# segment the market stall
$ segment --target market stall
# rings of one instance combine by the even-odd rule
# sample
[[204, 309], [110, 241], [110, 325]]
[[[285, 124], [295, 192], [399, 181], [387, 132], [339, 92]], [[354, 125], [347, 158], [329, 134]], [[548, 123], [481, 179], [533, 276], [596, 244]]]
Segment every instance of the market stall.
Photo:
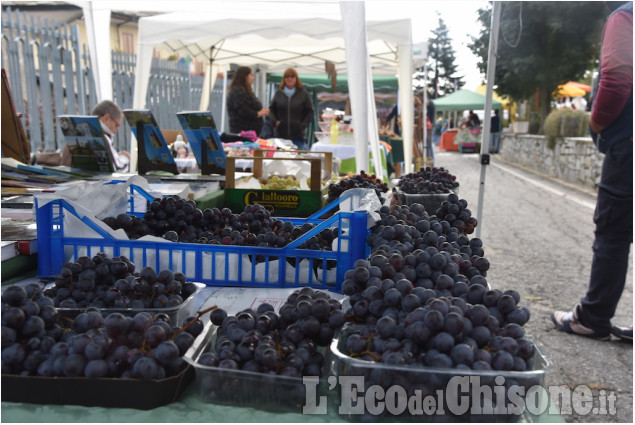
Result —
[[[356, 2], [345, 2], [340, 5], [321, 6], [320, 10], [295, 7], [292, 19], [280, 19], [278, 10], [265, 2], [258, 2], [248, 9], [241, 9], [239, 14], [229, 3], [211, 13], [174, 13], [143, 18], [139, 22], [139, 44], [134, 102], [136, 106], [143, 107], [146, 102], [146, 83], [149, 72], [152, 49], [157, 45], [208, 60], [216, 65], [236, 64], [256, 66], [267, 72], [280, 72], [291, 66], [301, 73], [323, 73], [325, 60], [333, 63], [339, 75], [353, 72], [360, 77], [349, 82], [358, 146], [360, 152], [367, 152], [367, 141], [371, 139], [371, 149], [376, 150], [375, 110], [366, 110], [372, 89], [370, 68], [373, 74], [394, 74], [398, 70], [402, 97], [411, 96], [412, 51], [410, 20], [363, 21], [363, 5]], [[413, 101], [404, 98], [402, 102], [404, 120], [414, 112], [408, 107]], [[360, 155], [358, 159], [360, 168], [367, 168], [366, 155]], [[404, 137], [406, 146], [411, 146], [412, 134], [406, 130]], [[361, 7], [361, 12], [352, 10]]]

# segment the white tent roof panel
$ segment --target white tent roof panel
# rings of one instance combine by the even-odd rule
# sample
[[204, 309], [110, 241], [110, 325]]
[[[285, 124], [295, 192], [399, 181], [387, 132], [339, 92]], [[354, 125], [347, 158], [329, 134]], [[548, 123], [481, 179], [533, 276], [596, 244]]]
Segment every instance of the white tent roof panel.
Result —
[[[365, 21], [364, 2], [352, 1], [337, 3], [309, 3], [295, 4], [293, 10], [281, 11], [274, 2], [258, 2], [249, 4], [242, 2], [209, 2], [204, 12], [178, 12], [139, 19], [137, 70], [134, 98], [135, 108], [143, 107], [150, 68], [152, 48], [161, 46], [185, 56], [206, 60], [212, 55], [213, 63], [219, 65], [235, 63], [248, 66], [258, 65], [268, 72], [280, 72], [289, 67], [295, 67], [299, 73], [324, 74], [326, 60], [334, 63], [338, 73], [358, 76], [350, 85], [354, 119], [356, 123], [356, 145], [359, 150], [356, 162], [359, 169], [368, 169], [368, 141], [375, 151], [377, 144], [376, 118], [373, 108], [365, 108], [372, 96], [372, 80], [369, 74], [399, 74], [400, 90], [402, 94], [402, 119], [412, 123], [412, 50], [411, 19], [376, 21]], [[404, 130], [404, 146], [407, 172], [410, 168], [411, 158], [412, 129], [406, 126]], [[375, 152], [374, 161], [379, 161], [379, 155]], [[293, 19], [281, 19], [285, 14]]]
[[[210, 49], [214, 45], [213, 59], [216, 64], [238, 63], [248, 66], [256, 64], [266, 66], [269, 72], [280, 72], [290, 66], [296, 67], [300, 73], [324, 72], [324, 61], [333, 61], [339, 73], [346, 73], [345, 44], [342, 34], [342, 20], [315, 18], [294, 20], [286, 19], [263, 20], [259, 19], [223, 19], [178, 12], [140, 19], [139, 44], [173, 51], [181, 55], [195, 57], [200, 60], [209, 59]], [[373, 74], [395, 74], [397, 65], [397, 43], [410, 43], [410, 20], [367, 22], [367, 43]]]

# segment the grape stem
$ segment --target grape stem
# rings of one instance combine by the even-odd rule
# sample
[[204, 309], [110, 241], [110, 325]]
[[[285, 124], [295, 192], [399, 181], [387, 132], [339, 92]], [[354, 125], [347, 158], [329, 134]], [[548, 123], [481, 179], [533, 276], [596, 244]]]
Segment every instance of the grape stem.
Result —
[[209, 312], [217, 308], [217, 304], [212, 306], [202, 311], [197, 311], [196, 316], [186, 324], [182, 327], [174, 332], [172, 335], [172, 339], [177, 335], [182, 332], [184, 331], [190, 326], [200, 319], [200, 317]]

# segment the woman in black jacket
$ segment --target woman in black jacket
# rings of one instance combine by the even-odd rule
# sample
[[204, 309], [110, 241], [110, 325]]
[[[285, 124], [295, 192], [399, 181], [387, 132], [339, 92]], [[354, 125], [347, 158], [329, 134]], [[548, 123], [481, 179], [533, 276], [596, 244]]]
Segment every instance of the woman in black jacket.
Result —
[[290, 140], [296, 145], [299, 150], [305, 150], [308, 148], [307, 141], [306, 129], [313, 118], [314, 110], [309, 93], [304, 89], [295, 69], [287, 68], [283, 75], [283, 79], [280, 84], [280, 88], [276, 91], [269, 107], [270, 111], [270, 118], [273, 123], [275, 128], [274, 132], [276, 137]]
[[261, 101], [255, 95], [252, 88], [252, 84], [254, 80], [254, 76], [250, 67], [242, 66], [237, 69], [230, 85], [226, 101], [229, 120], [230, 132], [236, 134], [245, 131], [253, 130], [259, 135], [263, 125], [263, 121], [262, 117], [269, 113], [269, 108], [263, 108]]

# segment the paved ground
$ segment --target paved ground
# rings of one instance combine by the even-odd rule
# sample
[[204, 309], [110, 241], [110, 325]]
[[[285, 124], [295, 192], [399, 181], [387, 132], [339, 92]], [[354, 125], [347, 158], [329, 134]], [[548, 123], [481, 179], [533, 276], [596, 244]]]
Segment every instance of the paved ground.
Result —
[[[493, 288], [518, 290], [523, 298], [522, 303], [530, 309], [532, 316], [526, 327], [553, 365], [547, 372], [546, 385], [565, 385], [571, 388], [584, 385], [591, 389], [594, 396], [616, 394], [616, 414], [580, 414], [580, 409], [572, 409], [570, 413], [563, 411], [562, 418], [568, 422], [633, 422], [633, 346], [614, 339], [608, 342], [601, 342], [559, 332], [551, 322], [550, 315], [554, 309], [571, 309], [586, 291], [591, 261], [594, 224], [592, 220], [595, 202], [594, 190], [564, 184], [518, 168], [495, 155], [486, 170], [483, 210], [480, 236], [484, 243], [485, 255], [492, 265], [487, 277]], [[436, 155], [436, 166], [445, 166], [461, 184], [459, 195], [468, 201], [468, 206], [476, 217], [481, 170], [477, 154], [461, 154], [457, 152], [441, 152]], [[633, 284], [632, 256], [627, 283], [613, 323], [619, 324], [633, 324]], [[551, 398], [555, 406], [571, 407], [570, 400], [561, 403]], [[596, 399], [594, 407], [601, 407]]]

